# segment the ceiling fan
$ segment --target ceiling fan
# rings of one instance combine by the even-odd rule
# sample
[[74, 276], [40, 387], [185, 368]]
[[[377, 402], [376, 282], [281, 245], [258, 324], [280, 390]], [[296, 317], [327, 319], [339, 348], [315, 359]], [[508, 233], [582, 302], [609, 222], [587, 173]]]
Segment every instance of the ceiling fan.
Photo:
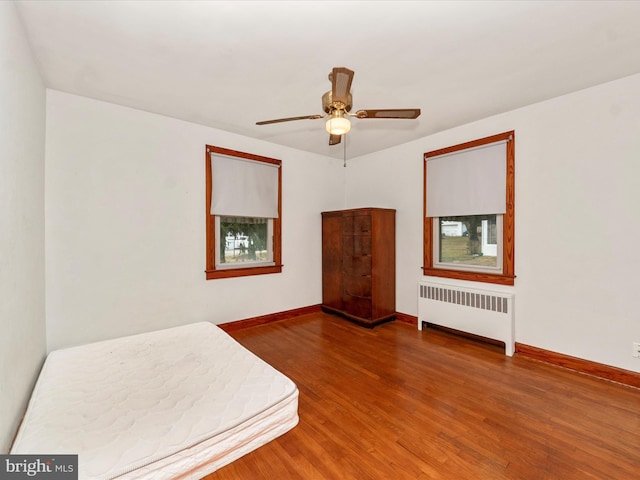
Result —
[[333, 88], [322, 96], [322, 103], [325, 114], [293, 117], [262, 121], [255, 124], [262, 125], [307, 119], [315, 120], [329, 117], [325, 126], [327, 131], [330, 135], [329, 140], [329, 145], [339, 144], [343, 135], [349, 131], [351, 127], [348, 117], [356, 117], [360, 119], [382, 118], [387, 119], [416, 119], [421, 113], [420, 109], [376, 109], [358, 110], [354, 113], [350, 113], [352, 106], [352, 95], [350, 90], [354, 72], [344, 67], [335, 67], [328, 75]]

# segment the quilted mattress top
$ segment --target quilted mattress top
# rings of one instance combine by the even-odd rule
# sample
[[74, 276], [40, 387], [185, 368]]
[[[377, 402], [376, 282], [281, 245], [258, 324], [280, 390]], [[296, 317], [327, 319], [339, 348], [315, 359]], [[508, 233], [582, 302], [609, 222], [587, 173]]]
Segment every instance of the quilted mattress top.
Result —
[[203, 322], [184, 326], [54, 351], [47, 357], [11, 453], [58, 454], [79, 454], [79, 478], [109, 479], [171, 455], [234, 427], [297, 392], [295, 383], [240, 345], [217, 326]]

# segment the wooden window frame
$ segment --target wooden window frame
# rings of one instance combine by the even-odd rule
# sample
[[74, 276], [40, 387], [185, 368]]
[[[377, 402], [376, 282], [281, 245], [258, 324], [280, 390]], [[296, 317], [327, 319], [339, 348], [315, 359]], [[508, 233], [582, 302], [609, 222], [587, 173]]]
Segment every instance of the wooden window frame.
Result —
[[[206, 145], [205, 165], [206, 187], [206, 271], [206, 280], [278, 273], [282, 271], [281, 233], [282, 215], [282, 164], [281, 160], [271, 158], [210, 145]], [[267, 265], [220, 269], [216, 269], [215, 260], [216, 237], [215, 222], [216, 215], [210, 214], [211, 208], [212, 178], [211, 153], [235, 157], [272, 164], [278, 166], [278, 218], [273, 218], [273, 259], [274, 265]]]
[[[425, 153], [423, 163], [423, 230], [424, 240], [423, 263], [423, 275], [430, 276], [506, 285], [514, 285], [515, 275], [515, 170], [515, 131], [506, 132]], [[502, 273], [498, 274], [441, 268], [434, 268], [433, 249], [433, 217], [426, 217], [427, 205], [427, 159], [438, 156], [493, 143], [506, 140], [506, 211], [503, 216], [503, 235], [502, 239], [503, 257]]]

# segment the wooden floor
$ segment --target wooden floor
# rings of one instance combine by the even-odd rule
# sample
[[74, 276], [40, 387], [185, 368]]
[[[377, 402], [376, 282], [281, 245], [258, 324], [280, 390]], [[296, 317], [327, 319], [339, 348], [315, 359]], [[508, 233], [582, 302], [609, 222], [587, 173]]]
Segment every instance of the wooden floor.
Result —
[[640, 478], [640, 391], [525, 358], [504, 356], [502, 349], [431, 329], [420, 332], [410, 324], [391, 322], [369, 330], [328, 314], [320, 313], [232, 332], [234, 338], [291, 378], [299, 387], [299, 424], [292, 431], [210, 475], [207, 480], [341, 479], [552, 480], [630, 480]]

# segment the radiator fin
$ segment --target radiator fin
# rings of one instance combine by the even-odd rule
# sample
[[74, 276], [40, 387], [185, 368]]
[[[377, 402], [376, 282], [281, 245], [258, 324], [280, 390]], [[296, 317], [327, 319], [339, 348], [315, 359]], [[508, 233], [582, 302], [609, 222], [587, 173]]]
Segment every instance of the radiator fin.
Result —
[[420, 285], [420, 298], [444, 302], [503, 313], [509, 313], [508, 304], [508, 300], [506, 297], [489, 294], [466, 292], [455, 289], [436, 287], [425, 285]]

